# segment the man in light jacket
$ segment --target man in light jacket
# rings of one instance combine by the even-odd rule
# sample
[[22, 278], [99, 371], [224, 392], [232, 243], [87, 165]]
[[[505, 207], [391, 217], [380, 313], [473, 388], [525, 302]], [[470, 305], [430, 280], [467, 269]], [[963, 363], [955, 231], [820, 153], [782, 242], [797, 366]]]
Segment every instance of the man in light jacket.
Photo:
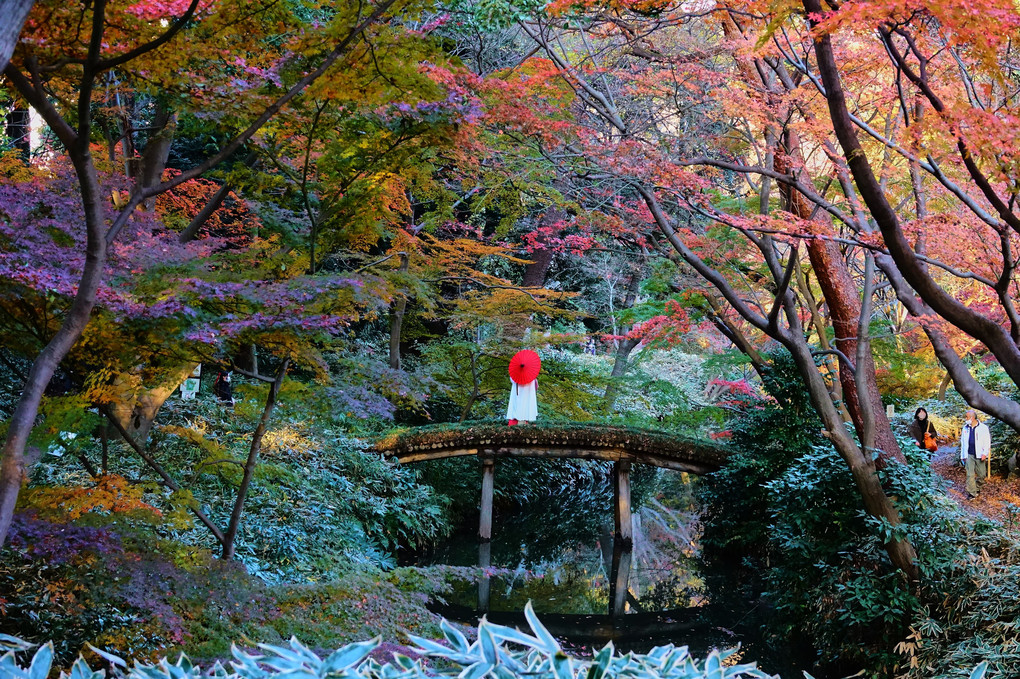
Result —
[[978, 497], [978, 479], [982, 484], [987, 476], [987, 461], [990, 454], [990, 431], [987, 425], [978, 419], [976, 411], [968, 410], [965, 415], [966, 422], [961, 432], [960, 445], [960, 459], [966, 470], [966, 489], [971, 499]]

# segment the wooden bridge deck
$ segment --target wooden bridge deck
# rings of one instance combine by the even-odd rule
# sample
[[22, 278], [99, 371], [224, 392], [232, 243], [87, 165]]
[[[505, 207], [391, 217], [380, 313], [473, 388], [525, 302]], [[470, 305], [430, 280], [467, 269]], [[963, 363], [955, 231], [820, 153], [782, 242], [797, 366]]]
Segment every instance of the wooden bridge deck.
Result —
[[410, 463], [461, 456], [477, 456], [487, 458], [518, 457], [573, 458], [645, 464], [699, 474], [715, 471], [724, 464], [729, 454], [728, 449], [710, 441], [680, 437], [666, 432], [585, 423], [506, 426], [505, 422], [463, 425], [436, 425], [396, 431], [376, 441], [376, 450], [403, 463]]

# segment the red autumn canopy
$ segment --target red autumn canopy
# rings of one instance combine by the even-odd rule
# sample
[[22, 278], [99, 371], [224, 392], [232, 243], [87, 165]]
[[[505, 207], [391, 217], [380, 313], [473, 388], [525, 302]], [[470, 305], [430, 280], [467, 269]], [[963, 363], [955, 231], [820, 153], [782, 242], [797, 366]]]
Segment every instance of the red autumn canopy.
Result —
[[541, 363], [539, 355], [531, 350], [521, 350], [511, 359], [509, 367], [509, 374], [512, 380], [516, 383], [522, 385], [528, 384], [536, 379], [539, 374], [541, 367]]

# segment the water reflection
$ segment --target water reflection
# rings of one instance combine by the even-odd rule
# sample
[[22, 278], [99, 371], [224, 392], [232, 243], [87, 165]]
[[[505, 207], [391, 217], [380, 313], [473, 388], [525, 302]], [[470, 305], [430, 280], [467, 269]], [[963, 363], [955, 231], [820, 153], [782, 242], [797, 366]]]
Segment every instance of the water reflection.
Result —
[[632, 541], [617, 539], [608, 497], [601, 518], [589, 507], [574, 507], [576, 513], [563, 518], [564, 506], [544, 506], [527, 511], [499, 514], [494, 518], [491, 541], [480, 541], [466, 530], [419, 562], [478, 567], [477, 577], [457, 582], [448, 603], [438, 611], [450, 618], [472, 622], [485, 613], [491, 621], [524, 626], [523, 607], [529, 600], [555, 635], [580, 643], [604, 643], [608, 641], [678, 638], [681, 632], [692, 629], [703, 613], [707, 599], [698, 569], [697, 514], [693, 510], [671, 508], [651, 498], [633, 516]]
[[[617, 539], [613, 542], [610, 560], [607, 566], [608, 580], [607, 615], [612, 616], [627, 614], [631, 603], [638, 604], [629, 587], [633, 554], [632, 543]], [[483, 541], [478, 543], [478, 554], [477, 565], [480, 571], [477, 586], [477, 612], [482, 613], [490, 612], [492, 581], [492, 541]], [[634, 609], [640, 612], [641, 607], [635, 604]]]
[[478, 565], [482, 572], [479, 579], [478, 590], [477, 608], [479, 612], [485, 613], [489, 612], [490, 604], [491, 578], [489, 570], [491, 566], [491, 541], [481, 541], [478, 547]]
[[609, 616], [616, 616], [625, 614], [627, 610], [629, 587], [629, 581], [633, 554], [633, 550], [625, 541], [617, 539], [614, 544], [610, 573], [609, 606]]
[[[448, 618], [474, 626], [483, 614], [493, 623], [528, 628], [522, 612], [529, 599], [549, 632], [582, 653], [612, 640], [620, 650], [643, 652], [668, 642], [688, 646], [695, 655], [704, 655], [710, 648], [731, 648], [741, 643], [740, 658], [757, 660], [769, 671], [799, 677], [787, 644], [773, 655], [759, 600], [748, 598], [734, 574], [716, 569], [711, 574], [711, 591], [700, 569], [700, 521], [693, 485], [679, 472], [651, 471], [638, 466], [635, 473], [632, 541], [618, 540], [614, 517], [614, 495], [608, 469], [589, 486], [572, 486], [520, 508], [497, 502], [491, 522], [491, 541], [480, 539], [479, 504], [467, 509], [461, 531], [427, 553], [417, 553], [409, 564], [472, 567], [435, 611]], [[549, 472], [530, 459], [536, 475]]]

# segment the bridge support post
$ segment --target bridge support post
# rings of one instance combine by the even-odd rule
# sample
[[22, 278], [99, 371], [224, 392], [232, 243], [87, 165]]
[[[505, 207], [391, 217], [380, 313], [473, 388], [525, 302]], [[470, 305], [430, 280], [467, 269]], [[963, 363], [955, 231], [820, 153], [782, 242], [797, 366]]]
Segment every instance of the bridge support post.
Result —
[[488, 612], [490, 604], [491, 581], [488, 570], [491, 565], [491, 542], [486, 541], [479, 543], [478, 552], [478, 565], [482, 572], [478, 585], [478, 610], [483, 613]]
[[486, 543], [491, 540], [492, 532], [492, 518], [494, 483], [494, 460], [490, 458], [482, 458], [482, 479], [480, 505], [479, 535], [479, 542]]
[[614, 513], [616, 540], [628, 547], [632, 544], [633, 536], [633, 530], [631, 509], [630, 472], [631, 463], [627, 461], [616, 461], [613, 466], [614, 488]]
[[609, 615], [614, 616], [624, 615], [626, 611], [629, 588], [629, 581], [632, 559], [632, 550], [630, 544], [625, 544], [617, 538], [614, 542], [610, 580]]

